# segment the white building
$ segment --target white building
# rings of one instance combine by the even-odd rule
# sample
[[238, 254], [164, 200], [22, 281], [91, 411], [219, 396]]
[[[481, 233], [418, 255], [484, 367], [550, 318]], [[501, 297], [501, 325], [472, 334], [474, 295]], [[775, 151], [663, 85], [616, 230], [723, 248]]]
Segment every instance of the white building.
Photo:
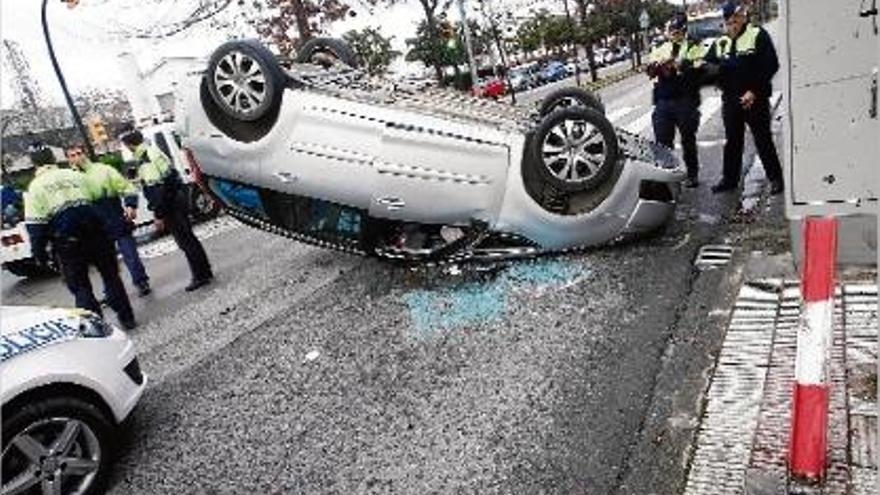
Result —
[[188, 74], [203, 71], [207, 65], [207, 58], [194, 56], [164, 56], [146, 68], [141, 68], [134, 53], [130, 51], [124, 51], [119, 56], [120, 71], [123, 76], [124, 90], [131, 104], [136, 126], [173, 120], [175, 106], [175, 94], [177, 85], [186, 79]]

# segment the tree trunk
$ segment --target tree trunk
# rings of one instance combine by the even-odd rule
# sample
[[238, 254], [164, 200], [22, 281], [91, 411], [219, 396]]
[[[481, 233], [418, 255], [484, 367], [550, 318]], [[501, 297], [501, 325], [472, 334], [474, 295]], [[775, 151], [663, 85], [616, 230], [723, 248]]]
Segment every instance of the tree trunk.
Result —
[[590, 73], [592, 83], [598, 81], [598, 75], [595, 60], [593, 43], [588, 41], [585, 45]]
[[302, 0], [291, 0], [291, 4], [296, 22], [300, 40], [301, 43], [309, 40], [312, 36], [307, 14], [303, 5]]
[[[583, 44], [586, 51], [590, 73], [591, 81], [595, 83], [598, 81], [598, 76], [594, 52], [594, 41], [590, 35], [589, 39]], [[587, 14], [587, 6], [585, 0], [581, 0], [576, 3], [581, 25], [584, 30], [588, 29]]]
[[[436, 20], [434, 16], [434, 9], [428, 4], [429, 0], [420, 0], [420, 4], [422, 5], [426, 18], [429, 36], [434, 37], [438, 36], [438, 31], [436, 27]], [[441, 65], [435, 62], [433, 65], [439, 86], [443, 86], [443, 71]]]

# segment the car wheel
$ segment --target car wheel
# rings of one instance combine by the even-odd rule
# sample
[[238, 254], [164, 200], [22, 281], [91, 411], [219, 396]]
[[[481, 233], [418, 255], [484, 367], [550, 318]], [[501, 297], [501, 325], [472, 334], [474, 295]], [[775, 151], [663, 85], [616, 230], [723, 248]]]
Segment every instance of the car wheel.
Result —
[[263, 45], [253, 40], [227, 42], [221, 46], [211, 55], [206, 76], [208, 89], [215, 104], [224, 114], [238, 121], [251, 122], [257, 121], [268, 115], [279, 106], [285, 81], [279, 64], [274, 55]]
[[113, 453], [113, 426], [99, 408], [90, 403], [74, 397], [54, 397], [26, 404], [3, 417], [2, 480], [2, 493], [30, 493], [29, 489], [44, 493], [61, 493], [92, 494], [103, 493]]
[[313, 38], [304, 43], [298, 51], [295, 61], [298, 63], [308, 63], [318, 65], [327, 68], [339, 63], [346, 65], [353, 68], [358, 68], [358, 59], [354, 52], [346, 42], [340, 39], [332, 38]]
[[586, 90], [574, 87], [560, 89], [552, 92], [545, 97], [540, 105], [539, 112], [541, 116], [545, 116], [559, 109], [574, 106], [578, 106], [587, 107], [595, 110], [604, 115], [605, 113], [605, 108], [601, 101], [592, 93]]
[[537, 167], [538, 174], [547, 183], [558, 189], [569, 192], [589, 191], [598, 187], [609, 177], [619, 157], [619, 151], [617, 137], [611, 124], [603, 115], [592, 109], [577, 106], [558, 110], [543, 119], [534, 133], [534, 138], [530, 143], [530, 159], [527, 166]]
[[38, 264], [32, 259], [23, 259], [4, 263], [3, 267], [14, 275], [25, 278], [46, 278], [53, 277], [58, 275], [57, 263], [50, 265], [42, 265]]
[[214, 200], [199, 187], [195, 184], [190, 184], [190, 210], [195, 219], [201, 221], [215, 217], [219, 213], [220, 207]]

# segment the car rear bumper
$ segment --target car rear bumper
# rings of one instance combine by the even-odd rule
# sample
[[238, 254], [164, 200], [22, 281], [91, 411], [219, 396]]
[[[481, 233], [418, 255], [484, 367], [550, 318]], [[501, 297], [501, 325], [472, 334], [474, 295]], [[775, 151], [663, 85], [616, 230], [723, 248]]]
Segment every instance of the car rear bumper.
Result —
[[648, 233], [657, 229], [666, 223], [675, 210], [675, 203], [640, 199], [628, 220], [623, 232], [626, 234], [639, 234]]

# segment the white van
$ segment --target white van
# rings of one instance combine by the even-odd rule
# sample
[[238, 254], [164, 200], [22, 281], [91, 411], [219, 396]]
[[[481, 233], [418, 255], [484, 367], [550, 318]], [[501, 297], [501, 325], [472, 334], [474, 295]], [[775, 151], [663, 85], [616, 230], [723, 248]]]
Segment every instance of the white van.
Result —
[[[181, 138], [176, 131], [173, 121], [151, 125], [140, 129], [147, 143], [154, 145], [169, 157], [171, 164], [177, 171], [182, 181], [186, 186], [189, 199], [190, 210], [195, 220], [202, 220], [211, 218], [219, 214], [219, 206], [197, 186], [188, 162], [182, 150]], [[125, 149], [123, 153], [125, 160], [132, 160], [131, 154]]]

